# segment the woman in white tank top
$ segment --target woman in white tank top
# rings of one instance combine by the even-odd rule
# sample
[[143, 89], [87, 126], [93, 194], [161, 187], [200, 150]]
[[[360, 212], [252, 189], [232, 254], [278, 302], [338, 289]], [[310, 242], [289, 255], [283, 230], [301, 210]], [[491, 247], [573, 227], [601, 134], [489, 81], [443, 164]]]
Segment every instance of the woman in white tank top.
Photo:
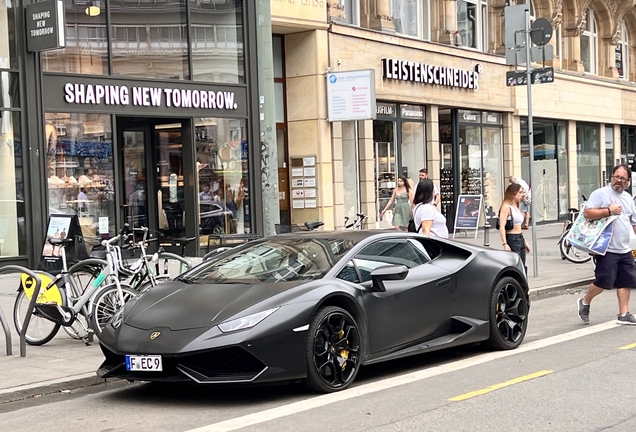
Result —
[[[513, 183], [508, 186], [505, 192], [503, 202], [499, 211], [500, 230], [499, 230], [504, 250], [509, 251], [513, 251], [519, 254], [525, 267], [526, 257], [526, 253], [530, 253], [530, 248], [524, 238], [521, 229], [524, 217], [519, 208], [519, 204], [523, 196], [524, 191], [519, 184]], [[506, 231], [506, 222], [511, 219], [513, 223], [513, 228]]]

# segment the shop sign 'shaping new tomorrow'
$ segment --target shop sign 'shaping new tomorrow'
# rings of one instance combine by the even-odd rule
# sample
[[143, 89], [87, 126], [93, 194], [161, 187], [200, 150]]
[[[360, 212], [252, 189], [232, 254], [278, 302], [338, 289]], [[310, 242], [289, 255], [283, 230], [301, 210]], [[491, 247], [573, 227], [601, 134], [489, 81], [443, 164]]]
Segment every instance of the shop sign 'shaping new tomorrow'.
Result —
[[195, 108], [204, 109], [234, 110], [238, 109], [238, 105], [235, 101], [235, 93], [231, 91], [215, 91], [192, 89], [182, 89], [133, 86], [129, 89], [126, 85], [101, 85], [74, 83], [65, 83], [64, 88], [64, 97], [67, 103], [83, 105], [118, 105], [123, 106], [127, 105], [153, 107]]

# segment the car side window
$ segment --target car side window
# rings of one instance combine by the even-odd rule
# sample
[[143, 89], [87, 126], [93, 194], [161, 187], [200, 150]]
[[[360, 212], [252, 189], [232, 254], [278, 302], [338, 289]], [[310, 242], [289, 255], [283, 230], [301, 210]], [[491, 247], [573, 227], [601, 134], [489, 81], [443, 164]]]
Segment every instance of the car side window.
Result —
[[410, 268], [423, 264], [429, 261], [420, 253], [414, 248], [412, 243], [407, 239], [388, 239], [375, 242], [362, 249], [353, 259], [363, 282], [371, 281], [370, 273], [376, 268], [388, 265], [403, 265]]
[[336, 278], [349, 282], [356, 283], [360, 283], [359, 277], [354, 264], [351, 260], [345, 266], [338, 274]]

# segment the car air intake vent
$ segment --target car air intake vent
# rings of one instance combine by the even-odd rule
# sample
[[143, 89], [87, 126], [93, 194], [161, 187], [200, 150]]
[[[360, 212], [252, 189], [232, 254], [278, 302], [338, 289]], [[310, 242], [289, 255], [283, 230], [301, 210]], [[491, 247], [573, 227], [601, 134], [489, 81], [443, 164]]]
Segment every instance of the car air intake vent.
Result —
[[265, 365], [255, 357], [241, 348], [234, 347], [214, 351], [197, 354], [179, 359], [179, 365], [205, 377], [207, 381], [248, 381], [253, 379], [265, 369]]

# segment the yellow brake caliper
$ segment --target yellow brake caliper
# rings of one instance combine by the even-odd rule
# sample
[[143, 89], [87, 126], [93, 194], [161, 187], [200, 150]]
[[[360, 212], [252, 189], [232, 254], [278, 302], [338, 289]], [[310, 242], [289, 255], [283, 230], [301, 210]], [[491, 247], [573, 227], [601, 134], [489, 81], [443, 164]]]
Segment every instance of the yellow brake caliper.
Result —
[[[349, 359], [349, 351], [345, 349], [344, 349], [339, 352], [341, 357], [347, 360]], [[344, 336], [344, 330], [341, 330], [338, 336], [339, 339], [342, 339]], [[346, 366], [347, 362], [348, 361], [344, 361], [341, 367], [343, 371], [344, 370]]]

